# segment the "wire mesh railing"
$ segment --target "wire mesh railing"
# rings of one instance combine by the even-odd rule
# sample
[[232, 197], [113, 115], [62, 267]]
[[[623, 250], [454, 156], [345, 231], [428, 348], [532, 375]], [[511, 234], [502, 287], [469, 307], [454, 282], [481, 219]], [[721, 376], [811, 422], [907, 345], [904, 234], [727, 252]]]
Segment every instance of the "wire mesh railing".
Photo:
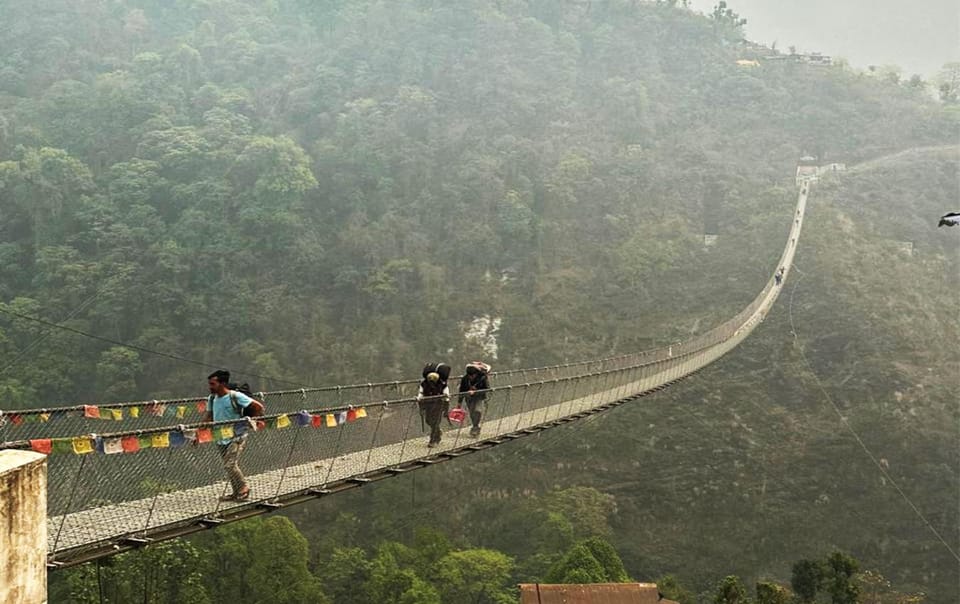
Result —
[[[764, 318], [779, 294], [780, 286], [771, 278], [756, 298], [735, 317], [691, 340], [652, 351], [554, 367], [496, 373], [495, 387], [486, 391], [480, 435], [472, 435], [469, 419], [462, 424], [445, 423], [440, 445], [429, 448], [423, 408], [433, 401], [417, 402], [414, 390], [416, 382], [394, 382], [356, 387], [267, 393], [269, 415], [253, 421], [204, 423], [166, 414], [169, 405], [200, 404], [199, 398], [145, 404], [165, 405], [162, 414], [154, 407], [149, 415], [157, 424], [91, 435], [89, 428], [73, 434], [31, 433], [28, 438], [6, 441], [0, 448], [29, 448], [48, 452], [48, 549], [51, 562], [70, 564], [247, 515], [439, 461], [497, 444], [659, 389], [708, 365], [741, 343]], [[231, 489], [216, 440], [244, 435], [245, 446], [240, 462], [252, 491], [248, 501], [220, 501]], [[807, 193], [801, 191], [796, 216], [778, 266], [789, 272], [802, 222]]]
[[[121, 429], [126, 430], [151, 429], [184, 422], [199, 421], [206, 411], [207, 396], [194, 396], [170, 399], [94, 404], [78, 404], [48, 408], [26, 409], [0, 409], [0, 442], [27, 438], [60, 437], [86, 432], [96, 432]], [[371, 401], [391, 400], [415, 395], [420, 381], [411, 379], [394, 381], [261, 392], [254, 393], [255, 397], [265, 402], [271, 411], [289, 413], [306, 408], [337, 407]], [[603, 359], [541, 367], [509, 370], [491, 373], [491, 380], [500, 385], [514, 385], [564, 377], [636, 364], [641, 359], [655, 359], [670, 355], [670, 346], [662, 348]], [[455, 386], [461, 376], [454, 376], [450, 383]]]

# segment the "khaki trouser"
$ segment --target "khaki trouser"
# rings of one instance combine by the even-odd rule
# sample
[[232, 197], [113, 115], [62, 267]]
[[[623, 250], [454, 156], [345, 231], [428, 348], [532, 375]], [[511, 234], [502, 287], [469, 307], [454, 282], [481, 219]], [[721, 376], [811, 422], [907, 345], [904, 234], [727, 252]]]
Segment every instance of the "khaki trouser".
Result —
[[245, 445], [246, 438], [239, 438], [225, 445], [218, 445], [223, 461], [224, 467], [229, 477], [235, 495], [243, 492], [247, 488], [245, 478], [239, 466], [239, 459]]

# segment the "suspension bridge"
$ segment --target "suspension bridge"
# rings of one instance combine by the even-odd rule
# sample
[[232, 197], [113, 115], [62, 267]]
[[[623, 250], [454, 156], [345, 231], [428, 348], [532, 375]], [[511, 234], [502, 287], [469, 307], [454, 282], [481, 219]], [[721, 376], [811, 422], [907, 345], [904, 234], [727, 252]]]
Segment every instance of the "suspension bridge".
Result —
[[[416, 398], [417, 380], [256, 393], [267, 404], [268, 416], [240, 422], [202, 423], [206, 398], [194, 398], [9, 411], [0, 416], [0, 449], [31, 449], [48, 454], [48, 568], [67, 567], [336, 493], [489, 448], [612, 409], [661, 390], [709, 365], [739, 345], [763, 320], [776, 301], [782, 287], [772, 275], [762, 290], [737, 316], [685, 342], [633, 354], [548, 367], [493, 373], [480, 437], [469, 437], [469, 427], [447, 426], [441, 445], [428, 449]], [[249, 501], [220, 501], [230, 490], [214, 440], [250, 431], [241, 463], [252, 491]], [[784, 249], [777, 265], [789, 276], [804, 217], [808, 188], [805, 184], [800, 191]]]

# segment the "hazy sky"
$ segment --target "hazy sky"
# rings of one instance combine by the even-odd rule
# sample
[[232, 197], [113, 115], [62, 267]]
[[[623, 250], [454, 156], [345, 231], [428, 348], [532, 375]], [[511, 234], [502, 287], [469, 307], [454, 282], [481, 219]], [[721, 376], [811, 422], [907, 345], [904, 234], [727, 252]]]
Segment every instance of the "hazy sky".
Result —
[[[846, 58], [854, 67], [894, 64], [900, 65], [908, 76], [913, 73], [935, 74], [946, 61], [960, 61], [960, 0], [727, 0], [729, 6], [748, 19], [747, 38], [768, 44], [776, 40], [782, 50], [793, 44], [804, 51], [818, 51], [829, 55]], [[707, 13], [715, 2], [711, 0], [694, 0], [693, 7]]]

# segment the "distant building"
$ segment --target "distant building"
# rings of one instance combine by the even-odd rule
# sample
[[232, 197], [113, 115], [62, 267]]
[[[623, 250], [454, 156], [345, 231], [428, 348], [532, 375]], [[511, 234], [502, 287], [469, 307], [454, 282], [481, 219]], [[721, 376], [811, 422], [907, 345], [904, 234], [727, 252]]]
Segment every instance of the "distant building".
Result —
[[846, 164], [837, 162], [820, 165], [817, 159], [811, 156], [804, 156], [799, 160], [797, 169], [796, 182], [797, 187], [802, 187], [804, 183], [817, 183], [823, 175], [834, 174], [846, 171]]
[[736, 65], [740, 67], [747, 68], [760, 67], [760, 62], [756, 60], [741, 59], [736, 61]]
[[609, 584], [575, 584], [563, 585], [541, 584], [520, 584], [521, 604], [678, 604], [673, 601], [661, 598], [656, 584], [648, 583], [611, 583]]
[[910, 241], [899, 241], [895, 240], [893, 243], [897, 250], [902, 253], [908, 256], [913, 256], [915, 252], [914, 242]]
[[812, 53], [807, 55], [802, 55], [802, 60], [810, 65], [819, 66], [830, 66], [833, 62], [831, 57], [820, 53]]
[[819, 167], [819, 172], [821, 175], [829, 173], [833, 173], [842, 172], [846, 171], [846, 165], [843, 163], [831, 163]]

